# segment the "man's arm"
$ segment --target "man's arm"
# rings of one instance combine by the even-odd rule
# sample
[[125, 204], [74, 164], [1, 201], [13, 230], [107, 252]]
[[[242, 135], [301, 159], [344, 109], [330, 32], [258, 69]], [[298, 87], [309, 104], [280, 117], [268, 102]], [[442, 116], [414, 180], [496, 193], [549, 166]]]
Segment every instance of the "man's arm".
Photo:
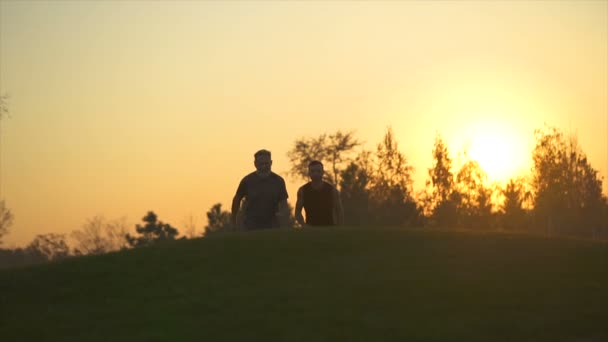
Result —
[[232, 203], [231, 212], [231, 224], [236, 227], [238, 213], [240, 209], [240, 206], [242, 199], [244, 196], [238, 193], [234, 196]]
[[278, 206], [278, 210], [276, 214], [280, 228], [284, 228], [289, 226], [289, 217], [290, 213], [288, 207], [287, 199], [283, 199], [279, 201]]
[[304, 197], [302, 188], [301, 187], [298, 191], [297, 195], [297, 199], [295, 207], [295, 218], [298, 223], [302, 226], [304, 226], [305, 222], [302, 213]]
[[240, 182], [235, 194], [233, 198], [231, 209], [231, 223], [233, 226], [233, 228], [236, 228], [238, 214], [239, 212], [242, 199], [246, 196], [247, 192], [247, 176], [240, 181]]
[[277, 219], [278, 219], [279, 227], [283, 228], [289, 226], [289, 215], [290, 215], [288, 203], [287, 201], [288, 195], [285, 182], [284, 182], [283, 178], [279, 177], [280, 182], [279, 193], [279, 199], [277, 211], [275, 214]]
[[343, 225], [344, 221], [344, 214], [340, 196], [339, 192], [336, 187], [333, 190], [333, 210], [334, 220], [335, 224], [339, 225]]

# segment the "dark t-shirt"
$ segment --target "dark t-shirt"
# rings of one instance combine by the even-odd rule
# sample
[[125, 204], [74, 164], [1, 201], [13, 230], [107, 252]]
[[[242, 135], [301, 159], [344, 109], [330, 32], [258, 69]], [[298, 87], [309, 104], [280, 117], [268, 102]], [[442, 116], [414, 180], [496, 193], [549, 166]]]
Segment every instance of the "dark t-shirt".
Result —
[[262, 177], [253, 171], [242, 179], [237, 190], [237, 195], [245, 197], [246, 202], [244, 206], [244, 221], [246, 229], [256, 229], [277, 227], [278, 223], [276, 219], [276, 214], [278, 210], [279, 202], [286, 200], [288, 196], [284, 179], [278, 175], [272, 172], [266, 177]]
[[319, 189], [315, 189], [310, 182], [301, 187], [303, 198], [303, 206], [306, 213], [306, 223], [313, 226], [320, 225], [333, 225], [334, 223], [333, 213], [334, 203], [334, 187], [330, 184], [324, 181]]

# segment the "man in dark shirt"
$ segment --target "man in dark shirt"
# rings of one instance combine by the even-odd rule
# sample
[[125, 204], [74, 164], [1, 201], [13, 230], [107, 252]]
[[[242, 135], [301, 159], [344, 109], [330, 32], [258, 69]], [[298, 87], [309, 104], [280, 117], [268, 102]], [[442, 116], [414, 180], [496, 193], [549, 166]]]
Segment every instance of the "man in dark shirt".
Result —
[[[323, 165], [320, 161], [315, 160], [310, 162], [308, 168], [311, 181], [299, 188], [297, 195], [297, 200], [295, 210], [295, 218], [302, 226], [309, 225], [316, 226], [339, 225], [343, 224], [343, 210], [338, 190], [330, 183], [323, 181], [323, 176], [324, 172]], [[306, 213], [306, 219], [305, 221], [302, 212], [303, 207]]]
[[245, 229], [250, 230], [280, 227], [278, 216], [287, 209], [287, 200], [288, 196], [284, 179], [271, 171], [272, 160], [271, 159], [271, 152], [267, 150], [260, 150], [254, 154], [254, 163], [256, 170], [243, 178], [240, 183], [237, 190], [232, 203], [231, 223], [236, 227], [237, 221], [237, 216], [242, 199], [245, 198], [244, 213], [244, 225]]

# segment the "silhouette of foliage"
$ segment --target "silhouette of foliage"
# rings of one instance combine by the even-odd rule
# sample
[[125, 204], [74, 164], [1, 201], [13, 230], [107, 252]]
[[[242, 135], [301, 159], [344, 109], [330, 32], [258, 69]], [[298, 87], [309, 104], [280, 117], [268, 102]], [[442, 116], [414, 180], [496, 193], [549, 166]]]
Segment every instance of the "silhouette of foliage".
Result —
[[433, 158], [433, 166], [427, 170], [430, 178], [426, 183], [427, 187], [431, 189], [427, 202], [427, 211], [431, 213], [431, 225], [447, 227], [457, 221], [457, 205], [460, 201], [459, 194], [455, 193], [454, 176], [452, 172], [452, 163], [447, 146], [438, 133], [436, 133], [434, 145], [432, 152]]
[[95, 216], [85, 222], [81, 230], [72, 231], [71, 237], [77, 242], [74, 248], [74, 255], [101, 254], [119, 250], [127, 247], [128, 243], [125, 237], [127, 234], [126, 222], [124, 218], [112, 221], [108, 221], [102, 216]]
[[391, 127], [388, 127], [383, 138], [382, 142], [377, 145], [376, 156], [376, 165], [371, 184], [370, 193], [374, 223], [384, 225], [417, 225], [419, 212], [412, 194], [412, 177], [413, 167], [409, 165], [404, 154], [399, 151], [398, 144]]
[[308, 179], [308, 163], [313, 160], [320, 160], [325, 166], [325, 176], [326, 180], [335, 184], [339, 184], [339, 175], [346, 165], [353, 160], [351, 156], [354, 152], [356, 147], [360, 146], [361, 142], [355, 138], [354, 132], [345, 132], [338, 131], [332, 134], [322, 134], [315, 138], [308, 138], [304, 137], [296, 140], [293, 146], [287, 153], [289, 159], [291, 164], [290, 174], [294, 177], [306, 180]]
[[373, 169], [370, 165], [370, 152], [363, 150], [356, 160], [351, 162], [341, 173], [340, 190], [344, 213], [344, 223], [347, 225], [365, 225], [371, 222], [370, 211], [370, 194], [369, 189], [372, 178]]
[[329, 137], [325, 134], [313, 139], [297, 139], [293, 149], [288, 153], [292, 166], [292, 174], [308, 180], [308, 163], [314, 159], [324, 161], [332, 167], [325, 173], [329, 175], [329, 181], [339, 185], [345, 217], [345, 224], [356, 225], [370, 223], [384, 225], [419, 225], [420, 211], [412, 195], [412, 168], [404, 154], [400, 151], [392, 128], [388, 127], [381, 143], [377, 145], [376, 152], [362, 151], [354, 158], [351, 153], [360, 143], [349, 133], [343, 134], [339, 132]]
[[567, 139], [561, 131], [553, 127], [546, 127], [535, 131], [536, 144], [532, 154], [533, 163], [532, 178], [532, 183], [534, 195], [534, 211], [537, 224], [545, 228], [547, 233], [574, 234], [592, 235], [594, 230], [600, 228], [603, 224], [603, 209], [606, 201], [602, 194], [602, 179], [598, 176], [598, 171], [591, 166], [575, 135]]
[[149, 211], [146, 216], [142, 218], [145, 224], [143, 226], [138, 224], [136, 226], [136, 231], [140, 236], [132, 236], [129, 234], [125, 235], [130, 246], [137, 247], [146, 246], [157, 242], [170, 240], [174, 240], [179, 233], [177, 229], [168, 224], [159, 221], [157, 216], [153, 211]]
[[6, 116], [8, 116], [9, 112], [8, 107], [8, 103], [9, 95], [7, 94], [3, 94], [1, 95], [0, 96], [0, 120], [1, 120]]
[[[8, 209], [4, 200], [0, 200], [0, 244], [2, 244], [2, 237], [8, 233], [8, 228], [12, 225], [14, 217], [9, 209]], [[8, 101], [9, 97], [8, 94], [0, 94], [0, 121], [9, 114], [8, 107]]]
[[7, 234], [8, 234], [10, 226], [11, 226], [14, 220], [14, 216], [13, 215], [6, 205], [6, 204], [4, 200], [0, 200], [0, 246], [2, 243], [2, 237]]
[[184, 236], [188, 238], [189, 239], [195, 238], [197, 235], [197, 218], [193, 215], [191, 214], [185, 218], [182, 225], [184, 234]]
[[207, 215], [208, 223], [206, 227], [205, 225], [204, 235], [216, 233], [222, 231], [231, 230], [230, 217], [230, 212], [222, 210], [222, 206], [221, 203], [215, 203], [211, 208], [206, 214]]
[[486, 185], [487, 181], [487, 175], [482, 169], [477, 161], [467, 160], [462, 166], [456, 175], [455, 189], [458, 193], [456, 207], [457, 205], [458, 221], [456, 225], [467, 228], [488, 229], [493, 227], [493, 220], [492, 203], [493, 189]]
[[511, 179], [501, 191], [504, 197], [503, 203], [501, 207], [502, 221], [502, 228], [509, 230], [523, 230], [527, 228], [527, 212], [524, 206], [527, 196], [526, 192], [524, 188], [525, 184], [523, 178]]
[[399, 151], [398, 144], [391, 127], [388, 127], [382, 142], [377, 145], [376, 157], [377, 161], [377, 170], [375, 178], [374, 185], [377, 189], [378, 195], [385, 195], [385, 191], [392, 188], [399, 188], [406, 196], [411, 196], [412, 190], [412, 177], [413, 167], [409, 165], [404, 154]]
[[46, 234], [37, 235], [31, 243], [25, 248], [29, 253], [37, 257], [42, 257], [47, 260], [54, 261], [69, 256], [69, 247], [65, 240], [65, 235], [50, 233]]

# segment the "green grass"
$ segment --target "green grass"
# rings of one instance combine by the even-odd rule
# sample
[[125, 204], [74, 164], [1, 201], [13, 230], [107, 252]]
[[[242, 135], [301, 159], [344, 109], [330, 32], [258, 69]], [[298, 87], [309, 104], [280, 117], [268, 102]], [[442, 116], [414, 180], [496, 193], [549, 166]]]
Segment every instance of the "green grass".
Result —
[[295, 231], [269, 231], [227, 234], [209, 238], [174, 242], [152, 247], [100, 256], [77, 258], [53, 264], [0, 271], [0, 340], [6, 341], [373, 341], [608, 341], [608, 243], [510, 234], [386, 229], [354, 229], [342, 228]]

